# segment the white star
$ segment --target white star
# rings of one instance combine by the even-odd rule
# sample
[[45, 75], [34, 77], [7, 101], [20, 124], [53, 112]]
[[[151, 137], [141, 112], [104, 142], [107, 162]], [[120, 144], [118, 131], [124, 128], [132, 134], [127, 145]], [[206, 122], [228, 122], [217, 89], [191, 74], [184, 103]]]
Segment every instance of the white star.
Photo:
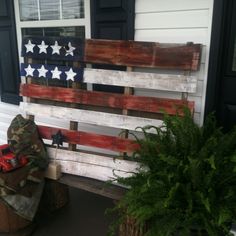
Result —
[[59, 79], [60, 79], [60, 76], [62, 72], [58, 70], [58, 67], [54, 67], [56, 68], [50, 72], [52, 72], [52, 78]]
[[71, 67], [69, 71], [65, 72], [67, 76], [66, 80], [70, 80], [74, 81], [74, 77], [76, 76], [76, 72], [75, 74], [74, 71], [72, 69]]
[[35, 69], [33, 69], [29, 64], [27, 68], [25, 68], [26, 74], [26, 76], [33, 76], [33, 71], [34, 73]]
[[41, 43], [41, 45], [37, 45], [39, 48], [40, 49], [39, 54], [43, 53], [47, 54], [47, 50], [46, 49], [48, 48], [48, 44], [47, 46], [43, 40]]
[[60, 52], [61, 46], [59, 46], [57, 41], [54, 42], [56, 43], [52, 46], [49, 47], [51, 47], [53, 51], [52, 50], [52, 54], [56, 54], [60, 55]]
[[33, 49], [35, 46], [35, 44], [32, 44], [30, 39], [28, 42], [28, 44], [25, 44], [26, 49], [26, 53], [31, 52], [33, 53]]
[[71, 42], [69, 42], [68, 45], [69, 49], [67, 50], [66, 51], [66, 56], [70, 55], [73, 56], [74, 55], [73, 52], [76, 48], [71, 45]]
[[39, 72], [39, 76], [37, 77], [46, 77], [46, 73], [49, 71], [45, 69], [44, 65], [41, 65], [43, 66], [39, 69], [36, 70]]

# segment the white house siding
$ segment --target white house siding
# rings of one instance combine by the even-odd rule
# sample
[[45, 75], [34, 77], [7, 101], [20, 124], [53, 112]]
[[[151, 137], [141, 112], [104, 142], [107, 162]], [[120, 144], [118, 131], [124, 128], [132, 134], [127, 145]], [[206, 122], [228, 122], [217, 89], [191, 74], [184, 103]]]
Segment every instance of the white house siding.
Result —
[[[191, 42], [203, 44], [203, 52], [202, 54], [200, 71], [192, 73], [198, 76], [198, 85], [197, 92], [189, 96], [189, 99], [195, 101], [195, 120], [198, 124], [202, 124], [203, 120], [204, 112], [205, 98], [208, 64], [212, 17], [213, 4], [213, 0], [136, 0], [135, 34], [135, 40], [140, 41], [151, 41], [165, 43], [182, 43]], [[179, 98], [181, 94], [161, 92], [155, 96], [166, 97]], [[143, 90], [137, 90], [135, 94], [143, 94]]]
[[[200, 124], [202, 123], [205, 100], [206, 81], [208, 65], [209, 44], [210, 38], [212, 13], [213, 5], [213, 0], [136, 0], [135, 34], [135, 40], [144, 41], [153, 41], [167, 43], [184, 43], [189, 42], [200, 43], [204, 45], [200, 72], [194, 73], [198, 75], [198, 92], [188, 97], [196, 102], [195, 120]], [[0, 103], [0, 144], [6, 143], [7, 139], [6, 131], [15, 115], [19, 113], [19, 107], [5, 103]], [[69, 125], [59, 120], [55, 121], [51, 119], [38, 119], [39, 122], [43, 124], [49, 124], [53, 125], [57, 124], [58, 127], [66, 127]], [[158, 94], [150, 92], [151, 93], [145, 95], [151, 95], [163, 97], [169, 97], [178, 98], [181, 96], [177, 93], [163, 92], [159, 92]], [[136, 90], [136, 94], [143, 94], [143, 90]], [[80, 127], [81, 130], [88, 129], [84, 127]], [[176, 73], [174, 72], [168, 71], [168, 73]]]
[[15, 116], [15, 115], [19, 113], [19, 107], [14, 105], [9, 104], [0, 102], [0, 144], [3, 144], [7, 142], [7, 130], [11, 121]]

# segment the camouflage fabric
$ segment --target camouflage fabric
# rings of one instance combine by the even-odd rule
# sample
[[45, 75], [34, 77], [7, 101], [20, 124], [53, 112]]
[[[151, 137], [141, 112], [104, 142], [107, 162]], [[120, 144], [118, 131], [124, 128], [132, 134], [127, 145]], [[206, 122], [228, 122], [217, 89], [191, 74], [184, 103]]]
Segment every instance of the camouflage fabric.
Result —
[[29, 159], [31, 165], [36, 166], [43, 169], [48, 166], [48, 159], [45, 147], [38, 133], [36, 124], [31, 120], [23, 118], [19, 113], [12, 121], [7, 131], [8, 141], [10, 148], [16, 156], [17, 155], [26, 155]]
[[48, 157], [43, 143], [38, 134], [37, 127], [33, 121], [24, 118], [20, 115], [17, 115], [12, 121], [8, 129], [7, 136], [8, 134], [8, 142], [11, 150], [15, 155], [19, 156], [23, 155], [27, 156], [29, 160], [29, 164], [23, 167], [17, 169], [10, 172], [4, 173], [0, 172], [0, 197], [6, 205], [10, 206], [10, 207], [14, 212], [28, 220], [32, 220], [37, 210], [38, 205], [40, 200], [43, 189], [44, 181], [44, 170], [47, 166], [48, 162]]
[[44, 176], [44, 172], [37, 167], [33, 167], [29, 165], [23, 167], [10, 172], [4, 173], [0, 173], [0, 197], [6, 205], [10, 206], [11, 209], [17, 214], [28, 220], [32, 220], [37, 210], [38, 205], [40, 200], [43, 189], [44, 181], [43, 182]]

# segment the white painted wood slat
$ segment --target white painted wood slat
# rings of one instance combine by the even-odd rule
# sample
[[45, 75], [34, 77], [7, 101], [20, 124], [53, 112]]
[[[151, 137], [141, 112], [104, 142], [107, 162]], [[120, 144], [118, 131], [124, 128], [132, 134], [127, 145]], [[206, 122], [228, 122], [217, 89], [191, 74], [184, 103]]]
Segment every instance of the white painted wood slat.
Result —
[[55, 118], [70, 121], [75, 121], [81, 123], [103, 126], [111, 127], [121, 129], [135, 130], [138, 127], [143, 127], [148, 125], [161, 126], [164, 122], [160, 120], [144, 118], [127, 116], [94, 111], [84, 110], [54, 106], [49, 105], [45, 105], [30, 103], [20, 102], [20, 109], [28, 115], [31, 115]]
[[99, 166], [86, 164], [84, 163], [80, 163], [65, 161], [58, 160], [56, 163], [61, 165], [61, 169], [62, 173], [64, 173], [81, 176], [89, 178], [98, 179], [96, 180], [105, 181], [113, 180], [117, 177], [115, 176], [124, 177], [128, 177], [133, 175], [130, 173], [112, 169], [107, 167], [103, 167]]
[[139, 167], [138, 163], [122, 160], [115, 160], [109, 157], [102, 156], [83, 153], [58, 149], [57, 151], [53, 148], [47, 148], [48, 152], [52, 162], [56, 162], [56, 163], [61, 165], [62, 174], [63, 173], [71, 174], [75, 175], [91, 178], [103, 181], [113, 180], [116, 176], [125, 177], [131, 176], [133, 173], [137, 173]]
[[137, 172], [137, 169], [141, 167], [140, 166], [137, 162], [125, 160], [122, 160], [114, 157], [114, 158], [106, 156], [98, 155], [96, 154], [79, 152], [71, 151], [67, 150], [59, 149], [48, 147], [47, 150], [50, 158], [52, 159], [64, 161], [69, 161], [81, 163], [106, 167], [119, 170], [126, 172]]
[[92, 69], [86, 68], [84, 72], [84, 82], [89, 83], [101, 84], [105, 84], [119, 86], [150, 89], [169, 91], [195, 93], [197, 86], [197, 80], [195, 76], [190, 76], [167, 74], [148, 73], [140, 72], [129, 72], [108, 70], [96, 69]]

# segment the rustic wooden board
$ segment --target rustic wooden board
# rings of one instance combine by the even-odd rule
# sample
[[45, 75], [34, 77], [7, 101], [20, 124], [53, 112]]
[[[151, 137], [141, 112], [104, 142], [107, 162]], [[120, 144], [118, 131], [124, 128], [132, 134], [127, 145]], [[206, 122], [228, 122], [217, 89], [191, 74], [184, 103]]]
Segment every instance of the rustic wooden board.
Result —
[[89, 178], [91, 178], [103, 181], [109, 181], [114, 180], [117, 176], [122, 177], [128, 177], [132, 176], [132, 173], [125, 172], [118, 170], [114, 170], [111, 168], [106, 167], [102, 166], [92, 165], [84, 163], [71, 162], [71, 161], [56, 160], [57, 164], [61, 165], [61, 169], [62, 173], [64, 173], [81, 176]]
[[61, 178], [58, 181], [71, 187], [77, 188], [103, 196], [116, 200], [120, 200], [124, 195], [126, 193], [127, 189], [124, 188], [119, 186], [113, 185], [109, 185], [106, 183], [102, 181], [97, 180], [79, 176], [67, 174], [63, 174]]
[[41, 36], [37, 37], [24, 37], [22, 41], [22, 48], [21, 53], [22, 57], [28, 57], [40, 59], [60, 60], [75, 61], [82, 61], [84, 56], [83, 57], [84, 49], [84, 40], [81, 39], [77, 37], [46, 37]]
[[114, 180], [117, 176], [122, 177], [128, 177], [133, 175], [131, 174], [137, 173], [139, 165], [138, 163], [124, 160], [114, 159], [109, 157], [94, 155], [78, 152], [64, 150], [60, 149], [56, 150], [55, 148], [48, 148], [49, 157], [51, 158], [53, 162], [61, 165], [61, 169], [62, 173], [64, 173], [76, 175], [95, 179], [99, 180], [104, 181]]
[[135, 142], [134, 141], [120, 138], [114, 136], [102, 135], [97, 134], [78, 131], [62, 129], [52, 127], [42, 126], [39, 125], [38, 128], [39, 133], [41, 138], [50, 140], [52, 139], [52, 135], [54, 135], [60, 130], [62, 134], [64, 137], [64, 142], [75, 144], [100, 148], [121, 152], [133, 152], [133, 151], [138, 149], [139, 145]]
[[[23, 39], [22, 48], [22, 56], [36, 58], [66, 60], [83, 61], [89, 63], [97, 63], [118, 65], [143, 67], [177, 69], [190, 70], [198, 70], [200, 61], [201, 48], [201, 44], [165, 44], [150, 42], [127, 41], [115, 40], [109, 40], [89, 39], [84, 42], [75, 38], [64, 38], [36, 37], [28, 37]], [[53, 47], [57, 41], [58, 42], [60, 49], [58, 54], [53, 52]], [[40, 46], [43, 41], [47, 46], [47, 48]], [[69, 43], [71, 50], [69, 51]], [[39, 49], [42, 47], [43, 50]]]
[[149, 97], [129, 95], [101, 92], [88, 91], [84, 90], [68, 88], [54, 87], [43, 86], [30, 84], [23, 84], [20, 89], [21, 95], [33, 98], [45, 99], [50, 100], [57, 101], [61, 101], [69, 103], [75, 103], [87, 105], [92, 105], [106, 107], [124, 109], [156, 113], [162, 113], [164, 112], [168, 114], [173, 115], [177, 113], [181, 114], [183, 107], [188, 107], [193, 113], [194, 106], [194, 102], [182, 100], [173, 99], [169, 99]]
[[82, 82], [83, 78], [83, 68], [79, 68], [66, 66], [46, 65], [38, 64], [31, 64], [21, 63], [21, 76], [26, 76], [28, 69], [31, 73], [31, 76], [37, 78], [53, 79], [64, 80], [64, 81], [68, 80], [72, 80], [78, 82]]
[[89, 83], [109, 85], [129, 87], [138, 88], [151, 89], [168, 91], [181, 92], [195, 93], [197, 88], [197, 78], [194, 76], [177, 75], [169, 74], [150, 73], [138, 72], [129, 72], [109, 70], [84, 68], [84, 82]]
[[105, 156], [89, 153], [71, 151], [62, 149], [58, 149], [49, 147], [47, 147], [47, 149], [49, 156], [51, 160], [55, 160], [68, 161], [76, 163], [81, 163], [98, 166], [110, 168], [115, 170], [119, 170], [125, 172], [131, 172], [136, 173], [140, 167], [140, 164], [137, 162], [125, 160], [122, 160], [117, 158], [113, 158], [109, 156]]
[[201, 44], [163, 44], [151, 42], [126, 41], [112, 40], [103, 40], [87, 39], [85, 45], [84, 60], [85, 62], [96, 63], [109, 64], [130, 66], [139, 67], [146, 67], [168, 69], [173, 69], [192, 70], [194, 71], [199, 69], [201, 50]]
[[[73, 77], [74, 81], [79, 82], [91, 83], [98, 84], [119, 86], [137, 88], [151, 89], [168, 91], [181, 92], [195, 93], [197, 88], [197, 78], [194, 76], [177, 75], [169, 74], [149, 73], [141, 72], [130, 72], [110, 70], [97, 69], [85, 68], [78, 68], [66, 66], [58, 66], [36, 64], [25, 64], [21, 63], [21, 76], [25, 76], [27, 74], [26, 71], [29, 66], [33, 69], [32, 70], [33, 77], [39, 78], [52, 79], [53, 77], [53, 72], [57, 66], [59, 72], [62, 72], [57, 79], [62, 80], [68, 80]], [[48, 72], [44, 72], [45, 76], [38, 76], [41, 75], [39, 72], [43, 65], [46, 71]], [[70, 75], [73, 75], [69, 78], [67, 74], [71, 71]]]
[[101, 112], [97, 112], [88, 110], [82, 110], [55, 106], [36, 104], [32, 103], [28, 103], [20, 102], [20, 110], [28, 114], [46, 117], [54, 118], [67, 121], [75, 121], [88, 124], [94, 125], [111, 127], [121, 129], [136, 130], [137, 127], [142, 127], [151, 125], [152, 126], [161, 126], [163, 123], [163, 121], [154, 119], [136, 117], [113, 114]]

